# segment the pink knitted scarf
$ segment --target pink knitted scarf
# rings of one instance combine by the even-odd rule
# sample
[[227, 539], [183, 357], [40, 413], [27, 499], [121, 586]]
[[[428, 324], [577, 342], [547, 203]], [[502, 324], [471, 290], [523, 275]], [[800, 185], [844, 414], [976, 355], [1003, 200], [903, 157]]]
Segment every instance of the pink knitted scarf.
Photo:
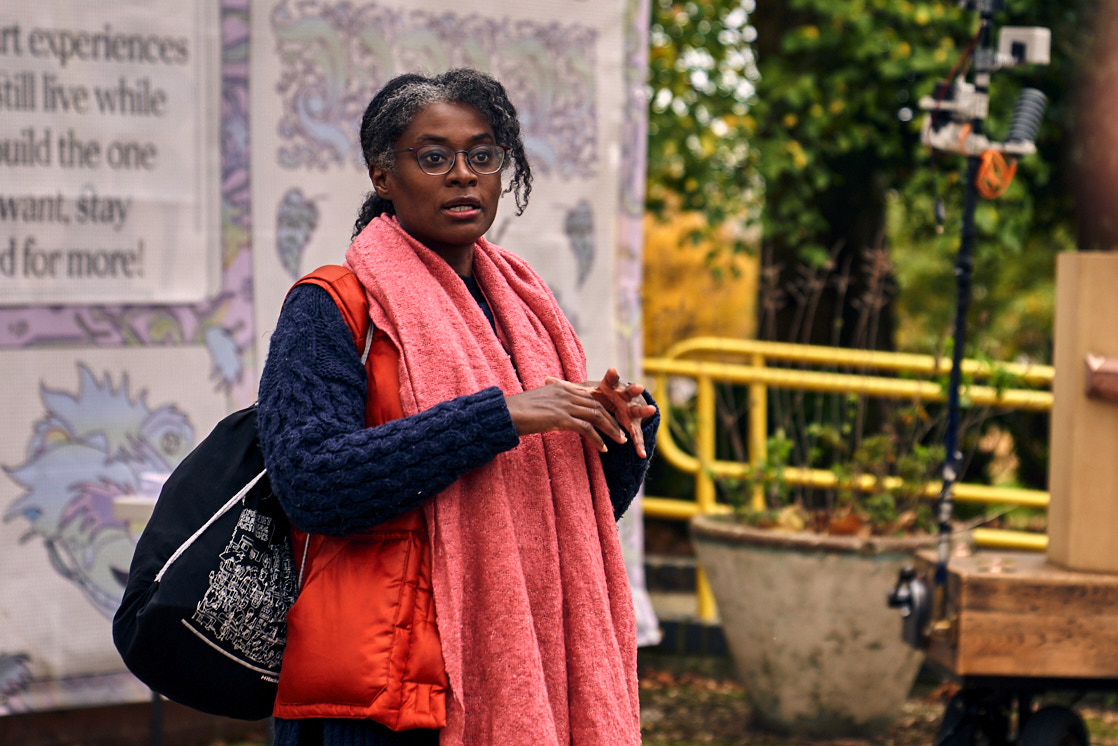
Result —
[[[602, 746], [640, 743], [634, 611], [610, 501], [597, 452], [574, 433], [558, 432], [521, 437], [519, 446], [462, 477], [424, 506], [433, 548], [433, 585], [444, 658], [451, 687], [447, 725], [439, 738], [442, 745]], [[375, 219], [354, 241], [345, 258], [368, 292], [371, 319], [400, 349], [401, 401], [406, 416], [455, 397], [498, 385], [507, 396], [543, 385], [547, 375], [581, 383], [586, 378], [584, 350], [546, 284], [522, 259], [480, 238], [474, 249], [473, 272], [491, 305], [504, 346], [463, 282], [443, 259], [410, 237], [392, 216]]]

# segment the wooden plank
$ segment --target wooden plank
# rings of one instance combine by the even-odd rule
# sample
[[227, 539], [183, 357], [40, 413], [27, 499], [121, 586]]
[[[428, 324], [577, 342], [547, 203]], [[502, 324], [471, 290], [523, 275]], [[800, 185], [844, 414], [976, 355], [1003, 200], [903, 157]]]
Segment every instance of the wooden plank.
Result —
[[1019, 612], [977, 612], [969, 609], [960, 619], [959, 637], [956, 666], [960, 675], [986, 675], [1097, 678], [1118, 678], [1118, 637], [1114, 633], [1115, 616], [1109, 616], [1110, 634], [1098, 618], [1073, 619], [1058, 613], [1023, 614]]
[[1070, 253], [1062, 254], [1057, 261], [1053, 402], [1050, 435], [1049, 487], [1051, 499], [1048, 515], [1048, 558], [1069, 569], [1118, 573], [1118, 542], [1113, 541], [1113, 527], [1118, 524], [1118, 433], [1118, 402], [1089, 399], [1084, 392], [1085, 357], [1088, 353], [1118, 359], [1118, 305], [1115, 301], [1115, 289], [1118, 285], [1118, 253]]
[[[953, 636], [933, 638], [927, 650], [929, 659], [959, 676], [1053, 677], [1118, 679], [1118, 575], [1071, 571], [1048, 562], [1042, 554], [981, 552], [970, 557], [953, 559], [949, 565], [946, 605], [948, 618], [957, 621]], [[918, 556], [920, 572], [931, 579], [935, 556], [926, 551]]]

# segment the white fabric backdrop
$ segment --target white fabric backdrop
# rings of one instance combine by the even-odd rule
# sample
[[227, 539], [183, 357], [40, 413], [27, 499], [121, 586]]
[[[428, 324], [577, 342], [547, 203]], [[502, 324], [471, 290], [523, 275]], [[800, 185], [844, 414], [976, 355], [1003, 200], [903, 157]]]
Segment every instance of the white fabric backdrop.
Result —
[[[526, 216], [514, 220], [511, 203], [504, 204], [491, 238], [527, 257], [551, 283], [585, 341], [594, 371], [616, 362], [628, 379], [639, 380], [640, 221], [643, 183], [647, 0], [521, 2], [293, 3], [220, 0], [220, 82], [203, 85], [191, 112], [221, 110], [219, 134], [178, 136], [203, 119], [130, 129], [100, 115], [35, 120], [34, 127], [72, 127], [88, 140], [110, 142], [123, 131], [158, 144], [159, 152], [187, 164], [220, 159], [220, 172], [202, 178], [202, 189], [220, 193], [220, 230], [180, 233], [161, 258], [160, 276], [138, 284], [105, 280], [95, 297], [49, 282], [13, 302], [14, 284], [0, 286], [0, 419], [0, 711], [0, 715], [147, 699], [148, 691], [126, 673], [112, 645], [109, 620], [121, 593], [134, 533], [111, 511], [114, 495], [154, 493], [159, 487], [144, 475], [171, 467], [226, 413], [253, 401], [268, 334], [291, 278], [318, 264], [340, 261], [365, 184], [352, 129], [377, 84], [401, 69], [471, 64], [496, 73], [509, 85], [524, 117], [538, 178]], [[137, 31], [143, 35], [207, 37], [198, 25], [217, 4], [147, 0], [112, 3], [0, 0], [0, 142], [25, 118], [18, 95], [3, 86], [32, 68], [26, 57], [32, 28]], [[658, 629], [644, 590], [638, 505], [620, 524], [644, 645], [659, 641]], [[119, 188], [111, 180], [95, 182], [101, 194], [159, 194], [166, 185], [135, 182]], [[91, 88], [137, 72], [113, 65], [69, 82]], [[6, 248], [29, 233], [26, 224], [0, 221], [0, 275]], [[57, 173], [26, 194], [71, 194], [72, 182]], [[0, 195], [17, 181], [8, 178], [18, 167], [0, 163]], [[185, 171], [175, 185], [193, 195], [197, 184]], [[343, 11], [379, 22], [337, 24]], [[217, 258], [220, 276], [216, 288], [209, 286], [209, 263]], [[83, 233], [92, 240], [116, 233], [111, 225]], [[184, 93], [167, 82], [168, 102], [182, 104]], [[202, 196], [192, 219], [207, 222]], [[363, 28], [361, 52], [351, 32]], [[24, 52], [15, 54], [16, 25]], [[129, 217], [120, 232], [138, 228]]]
[[219, 6], [211, 0], [117, 0], [109, 13], [104, 3], [77, 3], [70, 0], [1, 0], [0, 5], [0, 304], [48, 303], [195, 302], [214, 295], [220, 282], [220, 159], [216, 144], [220, 119], [220, 47]]
[[526, 258], [552, 287], [587, 348], [591, 371], [603, 370], [617, 359], [612, 326], [620, 164], [623, 87], [623, 4], [616, 2], [567, 1], [496, 3], [485, 0], [388, 0], [360, 5], [332, 0], [259, 0], [252, 5], [252, 170], [271, 177], [253, 180], [252, 194], [258, 329], [269, 330], [291, 281], [318, 265], [343, 261], [357, 209], [370, 187], [357, 136], [361, 115], [372, 94], [396, 74], [416, 70], [435, 73], [461, 65], [486, 70], [503, 81], [520, 113], [534, 174], [532, 201], [524, 215], [516, 218], [514, 200], [506, 196], [488, 238]]

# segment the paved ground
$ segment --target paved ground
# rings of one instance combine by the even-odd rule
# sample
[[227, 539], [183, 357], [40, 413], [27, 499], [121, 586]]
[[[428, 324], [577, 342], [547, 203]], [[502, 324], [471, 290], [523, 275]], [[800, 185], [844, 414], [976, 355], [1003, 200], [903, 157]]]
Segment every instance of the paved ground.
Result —
[[[750, 727], [744, 688], [734, 680], [717, 673], [702, 673], [652, 668], [646, 666], [641, 677], [642, 727], [645, 746], [928, 746], [935, 742], [946, 703], [956, 689], [949, 684], [919, 683], [906, 703], [902, 714], [891, 730], [877, 738], [863, 739], [810, 740], [765, 733]], [[1092, 694], [1074, 707], [1085, 719], [1093, 746], [1118, 746], [1118, 702], [1113, 695]]]
[[[765, 733], [751, 727], [744, 688], [734, 678], [728, 658], [651, 655], [642, 652], [640, 689], [644, 746], [931, 746], [934, 742], [951, 688], [934, 681], [922, 680], [909, 698], [898, 721], [890, 731], [875, 739], [807, 740]], [[150, 746], [149, 713], [141, 705], [95, 711], [78, 711], [60, 719], [58, 712], [6, 721], [0, 729], [0, 746]], [[247, 724], [236, 721], [217, 721], [173, 705], [166, 704], [164, 746], [266, 746], [264, 724]], [[1118, 698], [1114, 695], [1093, 694], [1075, 708], [1086, 718], [1093, 746], [1118, 746]]]
[[[641, 681], [643, 746], [931, 746], [935, 741], [943, 708], [941, 698], [949, 695], [951, 691], [924, 685], [909, 699], [899, 720], [891, 730], [879, 737], [871, 739], [808, 740], [766, 733], [750, 728], [744, 690], [736, 681], [694, 673], [680, 673], [663, 670], [644, 670]], [[1077, 708], [1087, 721], [1093, 746], [1118, 746], [1118, 712], [1104, 702], [1096, 702], [1091, 705]], [[265, 746], [263, 741], [220, 741], [208, 740], [196, 746]]]
[[934, 739], [942, 709], [934, 701], [919, 697], [912, 698], [906, 705], [905, 711], [895, 727], [879, 740], [810, 741], [765, 733], [749, 727], [749, 711], [743, 687], [732, 679], [712, 678], [698, 674], [646, 670], [641, 678], [642, 728], [645, 746], [689, 746], [701, 744], [719, 746], [784, 746], [807, 743], [852, 746], [864, 744], [888, 744], [900, 746], [930, 745]]

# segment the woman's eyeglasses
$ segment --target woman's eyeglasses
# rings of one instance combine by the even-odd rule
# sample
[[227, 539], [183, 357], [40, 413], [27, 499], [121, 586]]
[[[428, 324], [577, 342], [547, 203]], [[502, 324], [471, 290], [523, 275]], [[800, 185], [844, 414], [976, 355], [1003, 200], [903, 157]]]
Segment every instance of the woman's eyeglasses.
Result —
[[480, 175], [496, 174], [503, 166], [508, 147], [494, 144], [483, 144], [468, 150], [455, 151], [448, 147], [440, 145], [426, 145], [394, 152], [397, 153], [410, 152], [414, 153], [421, 171], [430, 175], [444, 175], [451, 171], [454, 165], [457, 153], [465, 153], [467, 163], [471, 170]]

